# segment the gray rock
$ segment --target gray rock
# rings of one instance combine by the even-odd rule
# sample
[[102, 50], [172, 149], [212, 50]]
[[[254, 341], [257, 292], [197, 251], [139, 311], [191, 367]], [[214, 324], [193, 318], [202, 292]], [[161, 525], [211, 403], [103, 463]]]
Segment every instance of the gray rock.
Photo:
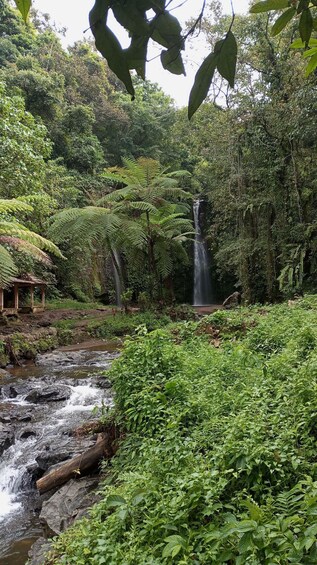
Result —
[[68, 434], [64, 439], [60, 438], [59, 445], [52, 448], [48, 445], [43, 445], [43, 450], [36, 458], [36, 462], [40, 469], [45, 472], [50, 472], [55, 466], [59, 465], [68, 459], [72, 458], [77, 455], [84, 452], [95, 444], [95, 440], [93, 436], [83, 438], [71, 437]]
[[3, 387], [2, 390], [2, 396], [6, 398], [15, 398], [18, 396], [23, 396], [27, 394], [30, 390], [30, 386], [29, 384], [21, 383], [17, 383], [9, 385]]
[[5, 402], [0, 404], [0, 422], [5, 424], [9, 424], [13, 422], [27, 422], [32, 420], [32, 415], [29, 408], [25, 406], [18, 406]]
[[30, 437], [34, 437], [37, 435], [36, 431], [30, 428], [25, 428], [19, 435], [19, 439], [27, 439]]
[[2, 455], [4, 451], [10, 447], [14, 442], [14, 434], [10, 427], [2, 423], [0, 423], [0, 455]]
[[29, 402], [36, 403], [44, 403], [49, 402], [62, 401], [66, 400], [70, 397], [71, 393], [71, 389], [64, 385], [52, 386], [54, 385], [49, 385], [39, 389], [34, 389], [26, 395], [25, 400]]
[[11, 374], [7, 371], [5, 369], [1, 369], [0, 367], [0, 376], [1, 380], [3, 378], [11, 378]]
[[47, 471], [51, 467], [56, 465], [70, 458], [70, 454], [69, 451], [48, 451], [40, 453], [36, 458], [36, 462], [39, 468], [43, 471]]
[[50, 550], [52, 545], [49, 541], [42, 537], [38, 539], [33, 545], [28, 553], [29, 558], [28, 565], [42, 565], [45, 561], [45, 556]]
[[93, 491], [98, 487], [98, 478], [82, 478], [78, 480], [71, 480], [57, 491], [49, 500], [44, 502], [42, 508], [40, 515], [40, 520], [44, 527], [48, 535], [56, 535], [67, 529], [79, 516], [82, 517], [85, 511], [100, 499]]

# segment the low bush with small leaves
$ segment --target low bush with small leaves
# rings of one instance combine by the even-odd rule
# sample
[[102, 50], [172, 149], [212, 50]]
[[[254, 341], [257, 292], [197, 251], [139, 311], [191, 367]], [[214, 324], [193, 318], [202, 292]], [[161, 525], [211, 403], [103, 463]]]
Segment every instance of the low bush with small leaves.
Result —
[[[103, 499], [91, 510], [90, 517], [80, 521], [56, 541], [51, 563], [69, 565], [102, 565], [219, 564], [256, 565], [313, 564], [317, 562], [317, 316], [316, 298], [312, 297], [291, 305], [270, 306], [266, 308], [239, 309], [235, 312], [224, 312], [208, 317], [208, 324], [226, 329], [226, 337], [217, 348], [210, 342], [210, 334], [199, 331], [203, 322], [180, 323], [180, 331], [161, 329], [149, 333], [141, 329], [138, 336], [128, 341], [120, 358], [114, 363], [111, 373], [116, 396], [116, 421], [126, 433], [120, 448], [108, 469], [108, 479], [102, 488]], [[234, 320], [240, 321], [245, 318], [244, 331], [236, 333]], [[229, 327], [233, 327], [232, 340], [228, 338]]]

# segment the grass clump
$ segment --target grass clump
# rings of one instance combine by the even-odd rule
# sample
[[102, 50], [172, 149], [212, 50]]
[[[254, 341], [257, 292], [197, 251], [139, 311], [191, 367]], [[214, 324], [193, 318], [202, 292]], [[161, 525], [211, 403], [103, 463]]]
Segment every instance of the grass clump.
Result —
[[[309, 565], [317, 562], [317, 349], [317, 317], [316, 300], [307, 298], [305, 303], [268, 307], [264, 315], [261, 309], [240, 310], [208, 318], [210, 324], [226, 330], [220, 347], [214, 347], [210, 341], [210, 334], [196, 331], [202, 322], [181, 324], [178, 332], [160, 329], [150, 333], [141, 330], [138, 337], [127, 342], [123, 354], [113, 365], [111, 375], [116, 396], [116, 420], [126, 435], [112, 464], [112, 482], [103, 486], [103, 499], [93, 508], [90, 518], [79, 522], [55, 543], [54, 564], [111, 565], [209, 564], [214, 563], [266, 565], [295, 563]], [[244, 331], [237, 334], [235, 322], [246, 312]]]

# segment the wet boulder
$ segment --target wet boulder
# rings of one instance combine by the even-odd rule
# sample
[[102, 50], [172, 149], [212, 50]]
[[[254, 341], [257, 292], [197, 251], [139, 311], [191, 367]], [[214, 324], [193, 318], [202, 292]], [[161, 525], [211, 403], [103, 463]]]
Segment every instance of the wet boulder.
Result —
[[30, 412], [28, 407], [24, 406], [19, 406], [11, 404], [5, 402], [0, 404], [0, 423], [7, 424], [19, 422], [27, 422], [32, 420], [32, 415]]
[[78, 480], [71, 480], [57, 491], [49, 500], [43, 503], [40, 519], [46, 531], [47, 535], [56, 535], [67, 529], [76, 519], [83, 516], [91, 506], [97, 502], [99, 498], [94, 492], [98, 485], [98, 478], [82, 478]]
[[50, 402], [63, 401], [69, 399], [71, 394], [71, 390], [68, 386], [64, 385], [50, 385], [40, 388], [36, 388], [32, 390], [25, 396], [25, 400], [32, 403], [45, 403]]
[[14, 434], [10, 427], [2, 423], [0, 423], [0, 455], [2, 455], [4, 451], [10, 447], [14, 442]]
[[32, 545], [31, 549], [28, 553], [29, 560], [28, 563], [30, 565], [41, 565], [45, 562], [45, 558], [46, 554], [51, 550], [52, 543], [45, 539], [46, 538], [40, 537], [42, 538], [37, 539], [35, 543]]
[[54, 450], [52, 451], [45, 451], [39, 454], [36, 458], [36, 462], [40, 470], [45, 472], [51, 467], [56, 465], [70, 458], [71, 454], [67, 451]]
[[19, 396], [25, 396], [30, 390], [30, 385], [25, 383], [20, 383], [19, 382], [12, 384], [3, 386], [1, 391], [3, 399], [4, 398], [12, 398], [10, 399], [16, 398]]
[[21, 433], [19, 434], [18, 439], [23, 440], [25, 440], [31, 437], [36, 437], [37, 434], [36, 431], [31, 428], [25, 428], [27, 429], [23, 429]]
[[36, 462], [38, 466], [44, 474], [68, 459], [70, 459], [88, 449], [96, 442], [93, 436], [82, 438], [74, 436], [65, 435], [63, 439], [61, 437], [57, 446], [44, 445], [42, 450], [36, 458]]

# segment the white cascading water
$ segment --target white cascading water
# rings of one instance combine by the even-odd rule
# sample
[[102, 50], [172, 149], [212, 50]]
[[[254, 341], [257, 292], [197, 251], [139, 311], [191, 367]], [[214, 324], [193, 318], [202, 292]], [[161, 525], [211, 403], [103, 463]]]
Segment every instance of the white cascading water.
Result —
[[212, 293], [210, 277], [210, 263], [208, 255], [207, 245], [202, 236], [200, 224], [200, 210], [201, 200], [195, 200], [193, 206], [193, 210], [195, 231], [194, 254], [194, 295], [193, 306], [202, 306], [211, 304], [212, 300]]
[[[0, 564], [11, 565], [16, 563], [13, 545], [16, 541], [32, 538], [38, 522], [32, 509], [32, 502], [38, 498], [30, 472], [33, 466], [38, 467], [36, 460], [38, 456], [57, 450], [81, 449], [86, 439], [70, 435], [69, 431], [75, 429], [92, 417], [92, 410], [97, 407], [109, 407], [113, 404], [111, 391], [100, 387], [94, 379], [99, 377], [101, 371], [109, 368], [116, 353], [85, 351], [50, 353], [39, 358], [38, 366], [25, 366], [25, 378], [16, 381], [22, 389], [15, 398], [6, 395], [9, 385], [15, 386], [15, 378], [10, 379], [9, 384], [2, 387], [1, 396], [1, 405], [5, 414], [15, 410], [27, 409], [32, 415], [32, 420], [26, 423], [17, 423], [15, 442], [2, 453], [0, 461]], [[69, 398], [63, 401], [33, 404], [25, 399], [29, 390], [40, 390], [48, 384], [61, 385], [69, 391]], [[33, 433], [28, 437], [19, 434], [29, 430]], [[24, 394], [22, 382], [27, 387]]]
[[[71, 414], [73, 422], [80, 423], [83, 419], [86, 413], [92, 411], [94, 407], [101, 404], [101, 396], [100, 389], [89, 384], [84, 385], [70, 386], [71, 391], [71, 395], [64, 407], [56, 409], [53, 413], [50, 413], [50, 418], [45, 427], [45, 436], [42, 430], [41, 432], [42, 422], [39, 426], [33, 425], [33, 429], [38, 432], [38, 436], [37, 440], [33, 437], [23, 441], [18, 440], [8, 449], [4, 453], [1, 459], [0, 466], [0, 523], [8, 515], [17, 510], [21, 507], [21, 501], [17, 502], [18, 495], [21, 490], [24, 474], [25, 475], [26, 466], [35, 463], [35, 457], [43, 448], [43, 441], [46, 443], [58, 436], [59, 432], [68, 422]], [[16, 405], [23, 405], [23, 398]], [[7, 400], [12, 404], [12, 399]], [[79, 414], [79, 418], [74, 415]]]

